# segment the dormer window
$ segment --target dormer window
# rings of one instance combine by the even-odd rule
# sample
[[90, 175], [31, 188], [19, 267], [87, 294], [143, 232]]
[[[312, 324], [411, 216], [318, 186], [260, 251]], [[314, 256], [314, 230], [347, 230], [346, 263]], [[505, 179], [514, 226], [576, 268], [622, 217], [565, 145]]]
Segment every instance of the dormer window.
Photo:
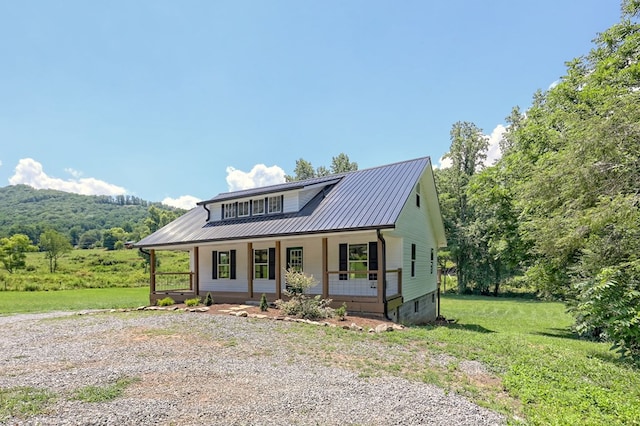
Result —
[[245, 217], [250, 215], [249, 202], [250, 201], [241, 201], [243, 202], [238, 202], [238, 208], [237, 213], [238, 217]]
[[282, 211], [282, 196], [275, 196], [273, 197], [269, 197], [268, 200], [268, 213], [270, 214], [277, 213], [281, 213]]
[[223, 204], [223, 218], [226, 219], [235, 218], [237, 214], [236, 203], [226, 203], [228, 204]]
[[258, 199], [254, 199], [252, 202], [252, 215], [263, 215], [265, 212], [265, 200], [262, 198]]

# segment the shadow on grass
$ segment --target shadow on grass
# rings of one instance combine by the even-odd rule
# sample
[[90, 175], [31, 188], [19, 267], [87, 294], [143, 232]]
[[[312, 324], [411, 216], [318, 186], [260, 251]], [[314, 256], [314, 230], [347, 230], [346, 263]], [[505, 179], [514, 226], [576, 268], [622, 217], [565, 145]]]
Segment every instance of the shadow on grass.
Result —
[[465, 324], [455, 323], [452, 323], [448, 324], [444, 324], [444, 326], [449, 328], [456, 329], [472, 331], [482, 333], [495, 333], [495, 331], [487, 329], [482, 326], [475, 324]]
[[534, 332], [530, 334], [550, 337], [561, 338], [566, 339], [579, 340], [579, 336], [571, 331], [570, 329], [564, 328], [549, 328], [547, 332]]

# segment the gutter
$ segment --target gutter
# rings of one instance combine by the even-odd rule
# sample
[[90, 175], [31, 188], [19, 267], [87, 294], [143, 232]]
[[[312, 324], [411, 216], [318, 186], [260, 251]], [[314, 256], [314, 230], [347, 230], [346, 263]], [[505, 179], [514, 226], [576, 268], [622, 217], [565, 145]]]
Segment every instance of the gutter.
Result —
[[204, 209], [207, 213], [207, 217], [206, 222], [210, 222], [211, 212], [208, 207], [207, 204], [201, 204]]
[[382, 265], [382, 269], [383, 281], [382, 285], [383, 297], [383, 315], [386, 320], [392, 321], [388, 314], [388, 303], [386, 293], [387, 289], [386, 270], [387, 270], [386, 265], [386, 242], [383, 237], [380, 229], [376, 229], [378, 239], [382, 245], [382, 260], [381, 258]]

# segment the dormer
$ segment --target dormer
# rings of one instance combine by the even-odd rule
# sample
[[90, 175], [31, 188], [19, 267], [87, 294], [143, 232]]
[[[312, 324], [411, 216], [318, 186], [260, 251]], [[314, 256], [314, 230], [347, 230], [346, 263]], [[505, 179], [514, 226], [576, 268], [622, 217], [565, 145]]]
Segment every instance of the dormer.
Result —
[[294, 214], [300, 211], [312, 200], [317, 196], [323, 195], [342, 179], [343, 175], [338, 175], [292, 182], [266, 187], [244, 190], [220, 194], [210, 200], [200, 202], [208, 212], [208, 222], [247, 220], [253, 219], [258, 220], [279, 215]]

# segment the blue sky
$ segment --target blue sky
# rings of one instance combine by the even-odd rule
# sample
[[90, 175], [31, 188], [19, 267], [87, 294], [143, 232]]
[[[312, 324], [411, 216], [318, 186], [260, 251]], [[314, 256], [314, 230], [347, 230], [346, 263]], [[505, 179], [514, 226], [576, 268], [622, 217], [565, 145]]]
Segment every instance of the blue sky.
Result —
[[536, 89], [545, 90], [566, 72], [565, 62], [590, 51], [593, 38], [619, 20], [619, 2], [598, 0], [484, 1], [259, 1], [22, 1], [0, 0], [0, 186], [21, 183], [82, 193], [131, 194], [152, 201], [186, 200], [189, 205], [227, 190], [274, 182], [293, 172], [296, 160], [302, 157], [316, 166], [329, 166], [333, 157], [344, 151], [361, 169], [429, 155], [436, 163], [450, 146], [449, 131], [456, 121], [472, 121], [495, 141], [513, 106], [528, 107]]

